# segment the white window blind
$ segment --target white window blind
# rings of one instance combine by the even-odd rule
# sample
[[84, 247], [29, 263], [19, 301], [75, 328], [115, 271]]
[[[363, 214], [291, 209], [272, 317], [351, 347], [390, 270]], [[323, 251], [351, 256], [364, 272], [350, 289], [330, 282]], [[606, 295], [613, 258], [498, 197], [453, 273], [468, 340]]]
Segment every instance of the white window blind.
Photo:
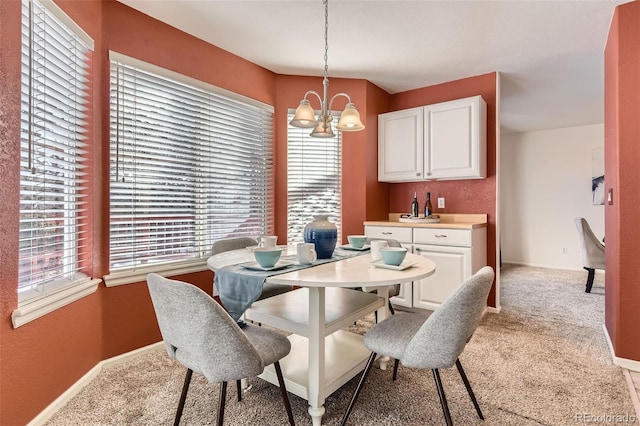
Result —
[[40, 296], [66, 285], [89, 279], [80, 272], [83, 266], [81, 258], [87, 235], [85, 198], [87, 194], [86, 179], [86, 161], [91, 113], [91, 67], [93, 43], [62, 11], [50, 2], [29, 1], [23, 0], [22, 5], [22, 57], [20, 202], [19, 297], [20, 301]]
[[[314, 138], [309, 135], [310, 129], [293, 127], [289, 125], [288, 132], [287, 171], [288, 175], [287, 204], [287, 243], [303, 242], [303, 232], [305, 225], [311, 221], [316, 214], [328, 214], [331, 222], [335, 223], [338, 229], [338, 241], [341, 241], [341, 132], [337, 131], [334, 138]], [[287, 121], [291, 121], [294, 114], [290, 112]]]
[[217, 93], [214, 87], [204, 83], [186, 84], [184, 76], [179, 80], [113, 59], [111, 63], [110, 258], [111, 271], [186, 260], [204, 259], [210, 255], [211, 244], [217, 240], [230, 237], [257, 235], [271, 232], [273, 225], [273, 130], [271, 109], [257, 106]]

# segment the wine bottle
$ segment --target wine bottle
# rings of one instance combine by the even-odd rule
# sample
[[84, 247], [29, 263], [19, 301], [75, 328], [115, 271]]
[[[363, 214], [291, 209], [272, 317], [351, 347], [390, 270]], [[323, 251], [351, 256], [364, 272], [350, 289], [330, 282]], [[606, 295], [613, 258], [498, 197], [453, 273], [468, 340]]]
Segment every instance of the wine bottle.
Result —
[[430, 192], [427, 192], [427, 197], [425, 205], [424, 214], [425, 212], [425, 217], [428, 217], [432, 215], [433, 213], [432, 205], [431, 203], [430, 196]]
[[412, 217], [418, 217], [419, 213], [419, 206], [417, 198], [417, 193], [414, 192], [414, 196], [411, 207], [411, 211]]

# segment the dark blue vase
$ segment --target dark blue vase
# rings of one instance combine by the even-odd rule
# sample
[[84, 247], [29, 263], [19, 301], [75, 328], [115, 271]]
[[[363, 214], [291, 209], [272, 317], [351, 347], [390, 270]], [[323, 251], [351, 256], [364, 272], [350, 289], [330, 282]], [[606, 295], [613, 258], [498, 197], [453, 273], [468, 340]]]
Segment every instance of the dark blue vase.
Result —
[[337, 241], [337, 229], [336, 225], [328, 221], [328, 215], [319, 215], [314, 216], [314, 220], [306, 225], [304, 229], [304, 241], [308, 243], [314, 243], [318, 259], [327, 259], [332, 257]]

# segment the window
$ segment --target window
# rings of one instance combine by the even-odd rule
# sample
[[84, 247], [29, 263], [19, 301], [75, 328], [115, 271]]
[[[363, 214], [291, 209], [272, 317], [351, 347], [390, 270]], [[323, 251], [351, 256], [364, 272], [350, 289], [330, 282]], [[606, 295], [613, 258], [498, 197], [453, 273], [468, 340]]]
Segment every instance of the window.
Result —
[[92, 40], [58, 8], [50, 1], [26, 1], [22, 2], [22, 52], [21, 139], [19, 267], [18, 293], [20, 302], [48, 294], [73, 284], [85, 283], [91, 280], [81, 272], [90, 265], [82, 262], [82, 249], [87, 246], [88, 227], [86, 221], [87, 172], [85, 163], [90, 139], [91, 101], [92, 82], [90, 74], [93, 44]]
[[116, 53], [111, 51], [110, 222], [110, 271], [131, 268], [139, 271], [146, 266], [196, 261], [201, 265], [209, 255], [212, 242], [224, 238], [269, 233], [273, 226], [273, 149], [272, 108], [197, 81]]
[[[338, 229], [338, 241], [341, 241], [340, 233], [341, 227], [341, 132], [337, 131], [335, 138], [314, 138], [309, 135], [311, 129], [299, 128], [288, 125], [288, 142], [287, 159], [288, 163], [287, 226], [287, 243], [303, 242], [303, 232], [305, 225], [311, 221], [314, 215], [321, 214], [328, 214], [331, 222], [335, 223]], [[288, 122], [293, 118], [293, 110], [288, 115]]]

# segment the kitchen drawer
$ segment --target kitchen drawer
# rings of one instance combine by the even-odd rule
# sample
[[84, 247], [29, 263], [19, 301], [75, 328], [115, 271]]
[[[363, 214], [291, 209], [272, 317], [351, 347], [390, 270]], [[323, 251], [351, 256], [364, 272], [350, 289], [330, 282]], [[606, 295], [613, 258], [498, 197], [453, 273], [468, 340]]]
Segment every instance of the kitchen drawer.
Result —
[[413, 244], [420, 244], [443, 245], [451, 246], [472, 247], [472, 231], [465, 229], [430, 228], [413, 228]]
[[365, 235], [371, 238], [394, 239], [402, 243], [412, 243], [412, 228], [408, 227], [396, 227], [374, 226], [365, 226]]

